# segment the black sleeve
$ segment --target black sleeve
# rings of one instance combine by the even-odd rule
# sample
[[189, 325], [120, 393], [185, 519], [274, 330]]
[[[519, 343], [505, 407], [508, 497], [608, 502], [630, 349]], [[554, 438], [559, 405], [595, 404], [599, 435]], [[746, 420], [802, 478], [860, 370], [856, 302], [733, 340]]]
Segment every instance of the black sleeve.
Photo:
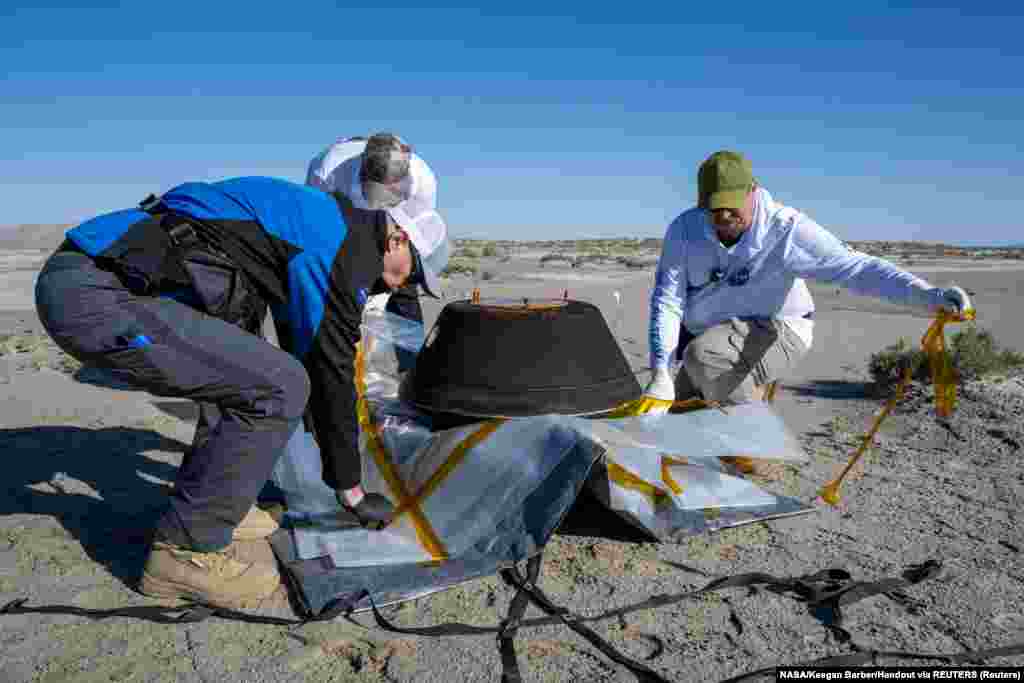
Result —
[[335, 489], [348, 489], [360, 483], [362, 471], [358, 441], [359, 433], [355, 379], [356, 344], [359, 340], [359, 326], [347, 316], [325, 315], [305, 361], [311, 384], [311, 390], [306, 417], [320, 448], [324, 483]]
[[[422, 310], [418, 296], [417, 285], [407, 285], [393, 292], [385, 308], [386, 312], [392, 313], [409, 320], [422, 324], [423, 320]], [[396, 348], [396, 354], [399, 372], [404, 372], [412, 368], [415, 363], [416, 354], [401, 348]]]
[[320, 449], [325, 484], [337, 490], [350, 488], [360, 483], [362, 472], [359, 438], [355, 362], [363, 311], [369, 291], [380, 278], [383, 270], [382, 253], [378, 237], [386, 233], [386, 212], [355, 210], [347, 200], [339, 204], [349, 231], [331, 262], [329, 280], [325, 292], [315, 288], [290, 293], [295, 297], [306, 297], [298, 302], [314, 312], [319, 308], [322, 315], [303, 358], [310, 378], [311, 390], [307, 413]]

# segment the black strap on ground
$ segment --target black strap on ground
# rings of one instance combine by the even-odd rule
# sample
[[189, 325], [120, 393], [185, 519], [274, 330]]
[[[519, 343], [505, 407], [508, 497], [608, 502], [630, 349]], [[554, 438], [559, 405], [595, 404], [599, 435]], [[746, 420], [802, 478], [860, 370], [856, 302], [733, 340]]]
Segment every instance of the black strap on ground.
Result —
[[333, 601], [317, 616], [299, 620], [254, 614], [212, 605], [195, 603], [179, 606], [145, 605], [106, 609], [88, 609], [70, 605], [50, 605], [35, 607], [27, 607], [27, 598], [16, 599], [0, 607], [0, 615], [29, 614], [43, 614], [80, 616], [96, 621], [117, 617], [124, 617], [164, 624], [198, 623], [214, 616], [220, 618], [254, 624], [290, 626], [301, 626], [308, 623], [331, 620], [339, 616], [352, 612], [355, 606], [368, 592], [363, 592]]
[[26, 597], [9, 602], [0, 609], [0, 615], [17, 614], [42, 614], [78, 616], [97, 621], [117, 617], [125, 617], [166, 624], [197, 623], [213, 616], [256, 624], [285, 625], [294, 625], [297, 621], [269, 616], [255, 615], [216, 606], [193, 604], [177, 607], [150, 605], [105, 609], [89, 609], [68, 605], [50, 605], [35, 607], [28, 607]]
[[[856, 645], [848, 632], [840, 628], [843, 607], [879, 594], [895, 595], [900, 589], [937, 577], [942, 565], [935, 561], [909, 566], [900, 576], [871, 581], [853, 581], [849, 573], [840, 569], [829, 569], [794, 578], [777, 577], [759, 571], [719, 578], [694, 591], [672, 596], [657, 596], [632, 607], [614, 610], [585, 619], [553, 604], [537, 585], [542, 555], [528, 559], [526, 577], [515, 566], [501, 571], [501, 576], [507, 584], [518, 589], [498, 630], [498, 642], [504, 670], [502, 683], [521, 683], [522, 679], [514, 649], [514, 638], [523, 621], [527, 603], [532, 602], [550, 617], [529, 622], [530, 626], [560, 622], [582, 636], [612, 660], [626, 667], [643, 683], [667, 683], [667, 679], [649, 667], [619, 653], [609, 643], [583, 623], [643, 609], [664, 606], [703, 594], [728, 588], [763, 588], [782, 594], [786, 594], [806, 604], [809, 611], [853, 648], [854, 652], [785, 666], [841, 667], [875, 663], [883, 659], [937, 660], [952, 664], [982, 662], [991, 658], [1024, 654], [1024, 642], [989, 649], [947, 654], [868, 650]], [[55, 614], [79, 616], [98, 621], [114, 617], [127, 617], [167, 624], [198, 623], [212, 616], [247, 623], [298, 627], [311, 622], [326, 621], [351, 613], [363, 599], [368, 599], [379, 627], [393, 632], [419, 636], [472, 635], [495, 632], [493, 628], [453, 624], [424, 628], [396, 627], [383, 617], [366, 590], [337, 598], [316, 616], [300, 620], [258, 615], [212, 605], [192, 604], [178, 607], [137, 606], [109, 609], [89, 609], [66, 605], [29, 607], [25, 598], [13, 600], [0, 608], [0, 616], [11, 614]], [[775, 674], [781, 664], [745, 673], [721, 683], [732, 683]]]
[[[530, 602], [583, 637], [609, 658], [630, 670], [641, 683], [669, 683], [668, 679], [646, 665], [622, 654], [594, 631], [581, 623], [582, 619], [563, 608], [554, 605], [536, 585], [542, 561], [542, 554], [537, 553], [527, 561], [526, 577], [522, 575], [516, 566], [501, 570], [501, 576], [506, 584], [517, 589], [512, 599], [507, 615], [498, 628], [497, 640], [502, 663], [502, 683], [522, 683], [522, 677], [515, 651], [514, 640], [527, 606]], [[408, 628], [396, 626], [383, 617], [371, 600], [374, 617], [378, 625], [385, 630], [406, 635], [431, 636], [465, 634], [465, 625], [445, 625], [423, 628]], [[476, 628], [476, 632], [486, 632], [494, 630]]]
[[523, 595], [548, 615], [555, 617], [566, 626], [584, 638], [610, 659], [630, 670], [641, 683], [668, 683], [668, 679], [664, 678], [660, 673], [642, 663], [622, 654], [593, 630], [581, 623], [581, 619], [564, 608], [556, 606], [535, 583], [543, 556], [539, 554], [528, 560], [528, 568], [526, 578], [521, 573], [516, 565], [502, 571], [501, 576], [506, 583], [517, 588], [506, 622], [511, 628], [511, 632], [506, 639], [501, 637], [507, 632], [504, 627], [499, 634], [499, 642], [502, 649], [503, 672], [502, 679], [503, 683], [520, 683], [521, 679], [516, 661], [513, 640], [515, 632], [526, 606]]
[[[514, 639], [531, 598], [524, 588], [520, 587], [516, 592], [510, 604], [507, 615], [500, 625], [497, 640], [502, 663], [502, 683], [521, 683], [522, 679], [515, 651]], [[527, 565], [527, 574], [525, 582], [531, 586], [535, 586], [539, 575], [542, 555], [538, 554], [528, 560]]]

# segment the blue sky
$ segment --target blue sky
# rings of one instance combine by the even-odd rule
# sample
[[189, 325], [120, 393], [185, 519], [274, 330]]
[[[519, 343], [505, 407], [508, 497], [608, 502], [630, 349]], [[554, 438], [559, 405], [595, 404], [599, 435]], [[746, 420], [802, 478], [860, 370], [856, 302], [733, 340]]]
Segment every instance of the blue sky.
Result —
[[91, 7], [6, 3], [0, 8], [0, 117], [0, 224], [71, 222], [129, 205], [184, 181], [268, 174], [301, 182], [309, 159], [338, 137], [391, 129], [408, 139], [439, 175], [439, 205], [455, 237], [535, 239], [663, 235], [668, 221], [695, 201], [697, 164], [717, 148], [737, 148], [752, 158], [756, 175], [771, 192], [845, 239], [906, 239], [978, 244], [1023, 242], [1024, 21], [1015, 3], [963, 2], [967, 9], [939, 4], [853, 3], [514, 3], [494, 8], [345, 7], [316, 0], [283, 3], [183, 2], [95, 4]]

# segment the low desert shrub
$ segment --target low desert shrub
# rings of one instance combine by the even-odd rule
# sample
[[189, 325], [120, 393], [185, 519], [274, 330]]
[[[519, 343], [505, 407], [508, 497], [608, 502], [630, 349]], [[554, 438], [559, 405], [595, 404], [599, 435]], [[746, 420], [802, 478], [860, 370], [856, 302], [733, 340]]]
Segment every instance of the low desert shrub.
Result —
[[[1013, 350], [1001, 348], [990, 331], [981, 329], [972, 324], [952, 336], [946, 350], [947, 357], [959, 379], [976, 379], [989, 375], [1004, 372], [1015, 367], [1024, 366], [1024, 354]], [[869, 357], [868, 371], [879, 390], [885, 391], [895, 387], [908, 366], [911, 370], [913, 380], [927, 383], [931, 381], [930, 367], [927, 356], [919, 346], [911, 346], [908, 340], [901, 338], [897, 343], [886, 347], [881, 351]]]
[[640, 258], [621, 256], [615, 260], [619, 263], [630, 269], [640, 269], [653, 267], [658, 264], [658, 258]]
[[481, 251], [475, 248], [471, 247], [465, 247], [455, 251], [452, 257], [465, 258], [479, 258], [481, 255]]
[[907, 368], [911, 369], [911, 375], [914, 380], [921, 381], [930, 381], [930, 374], [927, 355], [919, 346], [912, 346], [906, 338], [902, 338], [895, 343], [870, 356], [868, 363], [868, 370], [878, 390], [883, 392], [891, 390], [898, 384]]
[[460, 274], [474, 276], [478, 270], [476, 266], [463, 261], [459, 261], [452, 259], [449, 263], [446, 268], [442, 270], [441, 275], [443, 277], [447, 277]]
[[972, 379], [1006, 371], [1012, 368], [1024, 365], [1024, 354], [1010, 349], [1001, 348], [990, 331], [978, 328], [974, 325], [970, 325], [953, 335], [951, 341], [953, 363], [962, 378]]
[[501, 256], [503, 252], [496, 245], [488, 244], [483, 247], [482, 252], [482, 256], [492, 258]]
[[34, 353], [43, 349], [47, 346], [48, 340], [46, 336], [34, 334], [19, 335], [13, 334], [4, 334], [0, 336], [0, 355], [10, 355], [26, 353]]

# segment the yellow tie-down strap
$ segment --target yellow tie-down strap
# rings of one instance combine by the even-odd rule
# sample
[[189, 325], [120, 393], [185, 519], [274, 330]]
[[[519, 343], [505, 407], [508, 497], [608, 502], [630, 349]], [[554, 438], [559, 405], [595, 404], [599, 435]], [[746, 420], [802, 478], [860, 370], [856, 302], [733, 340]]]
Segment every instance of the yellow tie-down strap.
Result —
[[653, 398], [648, 396], [644, 396], [622, 404], [602, 415], [602, 419], [612, 419], [644, 415], [656, 408], [663, 408], [681, 411], [687, 411], [710, 407], [722, 409], [719, 403], [702, 399], [690, 399], [678, 401], [671, 401]]
[[[946, 353], [944, 327], [948, 322], [961, 322], [974, 320], [976, 315], [975, 310], [971, 309], [959, 314], [940, 309], [922, 339], [922, 348], [928, 357], [934, 386], [937, 414], [941, 417], [950, 417], [955, 406], [957, 377]], [[898, 402], [904, 399], [906, 389], [912, 379], [911, 368], [905, 368], [902, 378], [894, 394], [887, 402], [875, 419], [873, 424], [852, 457], [839, 475], [820, 490], [819, 494], [824, 501], [833, 506], [838, 505], [841, 499], [840, 488], [845, 477], [871, 444], [882, 423]]]
[[[627, 489], [636, 491], [646, 496], [656, 508], [670, 497], [668, 491], [639, 477], [611, 460], [606, 460], [606, 464], [609, 480], [619, 486]], [[669, 468], [674, 465], [685, 465], [689, 463], [684, 459], [663, 454], [661, 460], [661, 472], [663, 481], [669, 491], [677, 495], [683, 494], [684, 489], [672, 476]]]
[[[471, 448], [475, 447], [483, 441], [501, 425], [505, 422], [504, 418], [488, 420], [469, 435], [454, 448], [445, 461], [411, 498], [411, 504], [417, 504], [432, 494], [457, 467]], [[395, 519], [412, 510], [402, 503], [395, 513]]]
[[420, 544], [435, 562], [450, 559], [446, 549], [421, 508], [422, 502], [435, 491], [457, 467], [471, 449], [479, 444], [504, 423], [506, 419], [494, 419], [486, 422], [455, 446], [445, 461], [415, 493], [410, 494], [380, 438], [380, 428], [375, 424], [371, 407], [365, 397], [365, 360], [361, 343], [358, 343], [355, 367], [357, 398], [357, 411], [359, 423], [367, 437], [368, 445], [374, 459], [398, 505], [391, 523], [396, 521], [403, 515], [408, 514]]
[[365, 397], [366, 392], [365, 379], [365, 359], [361, 342], [356, 345], [355, 375], [357, 396], [357, 412], [359, 423], [367, 437], [369, 449], [393, 496], [399, 503], [399, 507], [408, 511], [419, 542], [426, 552], [436, 561], [448, 560], [447, 551], [420, 507], [420, 500], [410, 496], [387, 451], [380, 439], [380, 429], [374, 422], [371, 407]]
[[941, 417], [948, 417], [952, 414], [956, 401], [956, 374], [950, 363], [946, 350], [944, 328], [947, 323], [970, 321], [975, 320], [975, 311], [971, 309], [961, 314], [952, 313], [941, 309], [921, 340], [921, 345], [928, 357], [934, 388], [937, 414]]

